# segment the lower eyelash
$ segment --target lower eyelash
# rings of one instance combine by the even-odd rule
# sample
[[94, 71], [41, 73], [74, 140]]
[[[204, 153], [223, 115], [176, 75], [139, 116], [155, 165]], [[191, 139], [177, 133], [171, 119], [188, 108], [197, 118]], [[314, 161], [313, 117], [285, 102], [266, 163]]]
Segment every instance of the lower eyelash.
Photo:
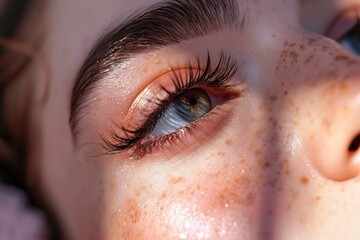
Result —
[[[205, 133], [207, 127], [204, 125], [210, 125], [214, 126], [216, 121], [216, 125], [220, 125], [220, 121], [219, 123], [218, 120], [224, 121], [224, 115], [229, 115], [229, 113], [225, 110], [223, 106], [216, 106], [209, 112], [201, 118], [191, 123], [187, 126], [170, 133], [163, 136], [160, 136], [150, 140], [145, 140], [137, 144], [132, 147], [133, 149], [130, 155], [130, 159], [140, 159], [155, 152], [161, 153], [163, 155], [167, 158], [176, 155], [191, 146], [191, 138], [202, 139], [206, 136], [207, 137], [217, 131], [213, 131], [210, 133]], [[215, 130], [217, 128], [216, 126], [211, 130]], [[212, 124], [209, 122], [213, 122]]]
[[164, 152], [164, 149], [168, 147], [166, 146], [170, 146], [174, 147], [175, 143], [180, 142], [178, 141], [183, 141], [182, 137], [178, 135], [182, 135], [189, 134], [190, 131], [191, 133], [192, 127], [191, 125], [184, 128], [180, 129], [179, 130], [157, 138], [153, 140], [149, 140], [143, 143], [140, 143], [139, 146], [135, 146], [135, 151], [130, 155], [130, 159], [139, 159], [145, 156], [146, 155], [153, 153], [155, 151], [160, 151]]

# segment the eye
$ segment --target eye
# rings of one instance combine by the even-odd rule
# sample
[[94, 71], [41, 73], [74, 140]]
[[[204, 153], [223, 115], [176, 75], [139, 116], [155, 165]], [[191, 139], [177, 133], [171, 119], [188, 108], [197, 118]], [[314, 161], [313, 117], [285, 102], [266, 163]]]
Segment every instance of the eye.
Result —
[[209, 112], [213, 108], [211, 99], [208, 94], [204, 90], [199, 88], [194, 88], [196, 89], [191, 89], [181, 94], [173, 100], [165, 111], [162, 116], [157, 122], [153, 130], [149, 135], [153, 137], [159, 136], [173, 132], [178, 129], [183, 128], [202, 117]]
[[357, 55], [360, 55], [360, 10], [356, 9], [353, 9], [346, 11], [341, 14], [337, 17], [332, 25], [328, 34], [330, 37], [337, 41], [344, 47], [351, 52]]
[[242, 81], [234, 76], [238, 68], [237, 61], [229, 55], [221, 51], [217, 65], [212, 65], [209, 51], [205, 63], [201, 60], [191, 61], [186, 65], [174, 68], [157, 78], [144, 89], [135, 99], [126, 116], [121, 127], [115, 125], [110, 138], [102, 136], [103, 146], [108, 153], [120, 153], [126, 150], [131, 159], [140, 159], [146, 155], [160, 153], [167, 157], [181, 152], [213, 136], [222, 128], [223, 124], [231, 114], [232, 100], [240, 96], [243, 90], [242, 86]]
[[339, 43], [343, 45], [344, 47], [350, 51], [355, 54], [360, 55], [360, 21], [358, 20], [355, 26], [352, 28], [340, 39]]

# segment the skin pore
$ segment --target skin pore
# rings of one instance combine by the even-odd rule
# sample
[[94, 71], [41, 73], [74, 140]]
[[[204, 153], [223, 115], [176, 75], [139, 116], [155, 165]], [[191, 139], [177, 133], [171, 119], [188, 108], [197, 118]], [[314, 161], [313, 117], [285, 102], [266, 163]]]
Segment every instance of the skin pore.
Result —
[[[360, 133], [360, 60], [357, 53], [340, 45], [343, 36], [353, 28], [352, 16], [360, 16], [360, 0], [264, 0], [182, 1], [193, 14], [179, 13], [179, 7], [172, 16], [158, 21], [168, 27], [162, 34], [169, 40], [162, 42], [160, 36], [140, 42], [139, 37], [152, 36], [151, 25], [128, 32], [124, 30], [146, 14], [159, 10], [168, 11], [162, 1], [92, 0], [86, 1], [52, 0], [47, 3], [45, 20], [47, 29], [40, 51], [51, 72], [51, 84], [47, 102], [41, 105], [35, 100], [30, 103], [28, 154], [28, 181], [31, 188], [52, 209], [67, 239], [360, 239], [358, 221], [360, 214], [359, 185], [360, 151], [356, 140]], [[210, 98], [213, 106], [209, 113], [172, 130], [173, 134], [155, 125], [162, 121], [166, 123], [165, 112], [175, 108], [170, 102], [179, 102], [189, 88], [203, 90]], [[189, 16], [202, 23], [214, 19], [196, 15], [195, 2], [203, 2], [208, 6], [216, 6], [221, 19], [215, 27], [205, 28], [206, 24], [190, 24]], [[211, 73], [224, 76], [216, 70], [230, 67], [220, 61], [234, 62], [235, 70], [222, 84], [215, 85], [208, 80]], [[16, 85], [26, 80], [26, 76], [8, 88], [6, 98], [11, 128], [11, 102], [24, 95]], [[30, 90], [36, 98], [44, 90], [43, 81], [36, 81]], [[193, 85], [175, 93], [174, 79]], [[172, 31], [176, 20], [187, 32], [176, 37]], [[114, 30], [127, 33], [114, 41], [109, 41]], [[205, 80], [196, 83], [189, 72], [196, 76], [206, 75]], [[143, 132], [137, 131], [147, 123], [149, 127]], [[34, 70], [34, 75], [40, 78], [41, 74]], [[230, 9], [234, 11], [231, 16], [226, 16]], [[203, 74], [208, 66], [208, 74]], [[162, 112], [155, 109], [163, 107]]]

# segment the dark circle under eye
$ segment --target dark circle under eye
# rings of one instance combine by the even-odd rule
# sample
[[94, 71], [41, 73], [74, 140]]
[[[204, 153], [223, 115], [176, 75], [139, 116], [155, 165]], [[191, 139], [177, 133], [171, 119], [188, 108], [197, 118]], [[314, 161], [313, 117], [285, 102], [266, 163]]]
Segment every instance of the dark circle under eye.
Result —
[[207, 93], [201, 89], [197, 88], [195, 89], [191, 89], [183, 93], [174, 99], [174, 103], [176, 114], [185, 120], [190, 122], [199, 119], [207, 113], [212, 109], [212, 104], [210, 99]]
[[355, 54], [360, 55], [360, 20], [358, 20], [356, 25], [345, 34], [342, 37], [339, 42], [340, 43], [347, 49]]

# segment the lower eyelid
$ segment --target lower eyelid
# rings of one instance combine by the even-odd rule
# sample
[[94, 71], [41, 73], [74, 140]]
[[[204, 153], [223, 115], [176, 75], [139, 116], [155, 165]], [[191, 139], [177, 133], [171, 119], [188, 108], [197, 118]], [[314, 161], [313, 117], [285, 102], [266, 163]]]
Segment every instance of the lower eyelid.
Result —
[[134, 159], [148, 158], [165, 159], [167, 160], [181, 153], [188, 154], [197, 150], [208, 141], [210, 141], [226, 126], [226, 122], [231, 118], [232, 108], [234, 105], [232, 101], [229, 101], [212, 109], [209, 113], [186, 127], [164, 136], [160, 136], [151, 140], [145, 139], [134, 145], [129, 151], [129, 158]]

